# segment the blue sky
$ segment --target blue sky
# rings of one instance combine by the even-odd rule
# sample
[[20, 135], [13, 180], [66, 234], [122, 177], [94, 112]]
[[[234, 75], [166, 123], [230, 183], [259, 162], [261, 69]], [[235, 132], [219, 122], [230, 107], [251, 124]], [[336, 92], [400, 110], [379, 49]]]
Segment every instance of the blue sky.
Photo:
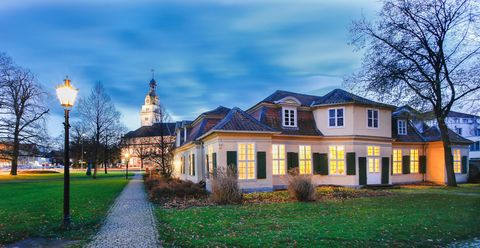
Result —
[[0, 51], [5, 52], [20, 65], [29, 68], [35, 73], [45, 90], [52, 93], [49, 105], [52, 109], [48, 127], [53, 137], [61, 133], [62, 113], [54, 96], [55, 85], [61, 83], [65, 75], [69, 75], [74, 85], [80, 89], [80, 96], [86, 96], [95, 82], [100, 80], [104, 83], [116, 106], [122, 112], [122, 120], [129, 129], [139, 128], [139, 110], [147, 92], [152, 67], [155, 71], [160, 99], [174, 120], [192, 119], [202, 112], [221, 105], [246, 109], [278, 89], [314, 94], [322, 94], [334, 88], [341, 87], [343, 76], [359, 69], [362, 54], [353, 51], [353, 47], [348, 45], [349, 38], [348, 27], [351, 22], [362, 15], [371, 16], [380, 8], [377, 1], [340, 0], [334, 1], [233, 1], [101, 1], [97, 0], [67, 1], [2, 0], [0, 7]]

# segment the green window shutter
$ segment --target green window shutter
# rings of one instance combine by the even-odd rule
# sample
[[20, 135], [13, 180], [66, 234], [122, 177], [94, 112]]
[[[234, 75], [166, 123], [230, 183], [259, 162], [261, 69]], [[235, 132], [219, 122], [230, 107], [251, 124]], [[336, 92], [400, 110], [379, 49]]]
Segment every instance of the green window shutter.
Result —
[[324, 153], [318, 155], [320, 155], [320, 170], [319, 174], [322, 175], [328, 175], [328, 154]]
[[390, 158], [388, 157], [383, 157], [382, 160], [382, 164], [381, 179], [381, 183], [384, 184], [389, 184], [389, 174], [390, 162]]
[[419, 169], [420, 173], [421, 173], [425, 174], [426, 172], [427, 165], [426, 160], [426, 156], [423, 155], [419, 157], [419, 163], [420, 167]]
[[257, 179], [265, 179], [267, 178], [266, 165], [266, 152], [257, 152]]
[[207, 153], [206, 158], [206, 165], [207, 179], [210, 173], [209, 169], [210, 171], [209, 164], [209, 157]]
[[227, 151], [227, 168], [231, 168], [232, 172], [236, 174], [237, 174], [237, 152], [235, 151]]
[[468, 160], [468, 156], [462, 156], [461, 165], [462, 166], [461, 169], [461, 173], [463, 174], [467, 173]]
[[393, 175], [393, 155], [391, 155], [391, 158], [390, 156], [392, 162], [391, 165], [391, 167], [390, 174]]
[[195, 176], [195, 154], [192, 154], [192, 176]]
[[347, 175], [355, 175], [356, 173], [356, 154], [353, 152], [351, 152], [346, 154], [347, 164]]
[[359, 157], [359, 184], [362, 185], [366, 185], [367, 183], [367, 173], [366, 175], [367, 169], [366, 164], [366, 157]]
[[320, 174], [320, 154], [318, 153], [314, 153], [312, 154], [313, 158], [313, 173], [316, 174]]
[[410, 156], [406, 155], [407, 156], [403, 156], [402, 161], [402, 173], [405, 174], [410, 174]]
[[291, 169], [298, 168], [299, 164], [298, 157], [298, 153], [292, 152], [287, 152], [287, 170], [290, 171]]
[[212, 157], [213, 169], [213, 174], [216, 175], [217, 165], [217, 155], [216, 153], [212, 153]]

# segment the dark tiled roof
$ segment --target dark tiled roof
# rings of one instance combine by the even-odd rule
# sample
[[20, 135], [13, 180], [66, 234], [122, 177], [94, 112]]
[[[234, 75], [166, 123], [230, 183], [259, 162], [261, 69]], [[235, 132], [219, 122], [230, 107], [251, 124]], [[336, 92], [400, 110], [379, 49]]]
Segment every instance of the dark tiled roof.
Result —
[[234, 131], [240, 131], [263, 132], [274, 132], [275, 130], [257, 120], [250, 115], [240, 109], [236, 107], [231, 109], [229, 113], [217, 124], [211, 130]]
[[311, 106], [332, 105], [350, 103], [354, 103], [378, 107], [391, 108], [395, 108], [395, 106], [390, 105], [377, 102], [358, 96], [344, 90], [340, 89], [335, 89], [314, 102]]
[[[439, 128], [435, 126], [427, 129], [422, 133], [422, 135], [427, 142], [437, 141], [441, 141], [441, 137]], [[451, 143], [473, 143], [473, 142], [465, 138], [464, 138], [453, 131], [449, 129], [448, 132], [450, 139]]]
[[312, 111], [297, 109], [297, 128], [283, 127], [282, 124], [282, 117], [281, 108], [268, 107], [264, 106], [257, 109], [252, 113], [252, 116], [261, 122], [277, 131], [281, 132], [281, 134], [292, 135], [322, 136], [322, 133], [316, 128], [316, 124], [313, 115]]
[[201, 114], [203, 115], [220, 115], [225, 116], [230, 110], [231, 109], [223, 106], [220, 106], [216, 108], [210, 111], [208, 111]]
[[302, 106], [311, 106], [312, 103], [321, 98], [318, 96], [310, 95], [291, 92], [279, 90], [278, 90], [260, 102], [274, 103], [286, 97], [294, 97], [300, 101]]
[[416, 117], [420, 117], [422, 114], [420, 112], [408, 105], [404, 105], [404, 106], [399, 107], [392, 112], [392, 116], [395, 117], [401, 117], [405, 118]]
[[187, 130], [188, 133], [186, 142], [185, 143], [196, 140], [199, 137], [206, 133], [214, 126], [219, 122], [220, 122], [220, 119], [216, 118], [203, 118], [203, 119], [194, 125], [191, 129]]
[[424, 139], [413, 125], [412, 122], [407, 120], [407, 134], [405, 135], [399, 135], [398, 132], [398, 124], [397, 119], [393, 119], [392, 124], [392, 137], [395, 141], [400, 142], [422, 142], [426, 141]]
[[128, 132], [124, 137], [127, 138], [146, 137], [150, 137], [161, 136], [163, 132], [164, 136], [174, 136], [175, 134], [175, 129], [176, 123], [156, 123], [151, 126], [143, 126], [133, 131]]
[[466, 118], [480, 118], [480, 116], [478, 116], [470, 114], [463, 113], [454, 111], [450, 111], [448, 117]]

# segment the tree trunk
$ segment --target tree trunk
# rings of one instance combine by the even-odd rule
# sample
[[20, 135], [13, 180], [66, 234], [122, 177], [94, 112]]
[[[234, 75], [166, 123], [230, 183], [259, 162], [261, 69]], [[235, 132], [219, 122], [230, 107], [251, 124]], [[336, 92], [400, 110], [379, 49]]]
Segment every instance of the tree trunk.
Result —
[[100, 136], [99, 138], [99, 133], [97, 132], [95, 143], [94, 160], [94, 172], [93, 177], [95, 180], [97, 176], [98, 160], [98, 149], [100, 141], [99, 142]]
[[14, 135], [13, 144], [12, 159], [11, 164], [11, 168], [10, 175], [17, 175], [18, 165], [18, 160], [20, 147], [19, 140], [19, 124], [20, 120], [17, 119], [16, 121]]
[[143, 164], [144, 166], [143, 160], [145, 159], [141, 158], [141, 169], [143, 169]]
[[107, 136], [106, 135], [105, 140], [104, 156], [104, 163], [103, 161], [104, 167], [104, 173], [107, 174], [107, 152], [108, 148], [107, 146], [108, 142], [107, 138], [109, 137]]
[[447, 179], [447, 185], [450, 186], [456, 187], [457, 185], [454, 170], [453, 162], [453, 158], [450, 139], [448, 135], [448, 128], [445, 122], [445, 118], [437, 118], [438, 123], [440, 131], [441, 131], [441, 138], [443, 143], [444, 151], [444, 156], [445, 164]]

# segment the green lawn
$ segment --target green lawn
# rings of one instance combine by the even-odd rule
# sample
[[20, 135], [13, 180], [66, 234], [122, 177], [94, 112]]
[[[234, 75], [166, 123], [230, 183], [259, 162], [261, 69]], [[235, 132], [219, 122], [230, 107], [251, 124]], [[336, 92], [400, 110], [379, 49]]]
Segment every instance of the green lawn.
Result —
[[[94, 180], [79, 173], [72, 175], [71, 188], [71, 202], [72, 230], [63, 232], [60, 226], [63, 216], [63, 187], [62, 174], [55, 174], [51, 177], [43, 175], [36, 175], [14, 180], [10, 179], [0, 179], [0, 244], [6, 244], [29, 237], [55, 237], [84, 240], [97, 231], [108, 210], [110, 205], [126, 184], [124, 174], [120, 172], [112, 172], [106, 175], [99, 173], [98, 179]], [[33, 182], [24, 182], [27, 178]], [[43, 179], [39, 183], [38, 179]]]
[[[37, 174], [19, 174], [15, 176], [10, 175], [3, 172], [0, 176], [0, 183], [5, 183], [7, 182], [21, 180], [21, 181], [28, 180], [51, 180], [55, 179], [59, 180], [63, 180], [63, 173], [59, 173]], [[98, 177], [118, 177], [126, 174], [121, 171], [112, 171], [108, 172], [108, 174], [104, 174], [103, 170], [97, 172]], [[76, 171], [74, 172], [70, 172], [70, 177], [73, 179], [91, 179], [85, 175], [85, 172], [80, 172]], [[133, 175], [133, 173], [129, 173], [129, 175]], [[93, 170], [92, 173], [93, 175]]]
[[[255, 204], [232, 206], [199, 207], [181, 210], [156, 208], [156, 213], [159, 224], [160, 237], [164, 240], [166, 246], [195, 247], [199, 246], [274, 247], [309, 247], [320, 246], [337, 247], [354, 246], [368, 247], [389, 246], [400, 247], [444, 245], [458, 239], [466, 239], [480, 236], [480, 187], [463, 187], [459, 189], [446, 189], [451, 194], [437, 193], [442, 189], [435, 188], [429, 193], [423, 191], [421, 195], [410, 193], [413, 189], [395, 190], [396, 194], [391, 196], [370, 198], [361, 198], [342, 201], [331, 201], [308, 203]], [[454, 195], [466, 191], [479, 195]]]

